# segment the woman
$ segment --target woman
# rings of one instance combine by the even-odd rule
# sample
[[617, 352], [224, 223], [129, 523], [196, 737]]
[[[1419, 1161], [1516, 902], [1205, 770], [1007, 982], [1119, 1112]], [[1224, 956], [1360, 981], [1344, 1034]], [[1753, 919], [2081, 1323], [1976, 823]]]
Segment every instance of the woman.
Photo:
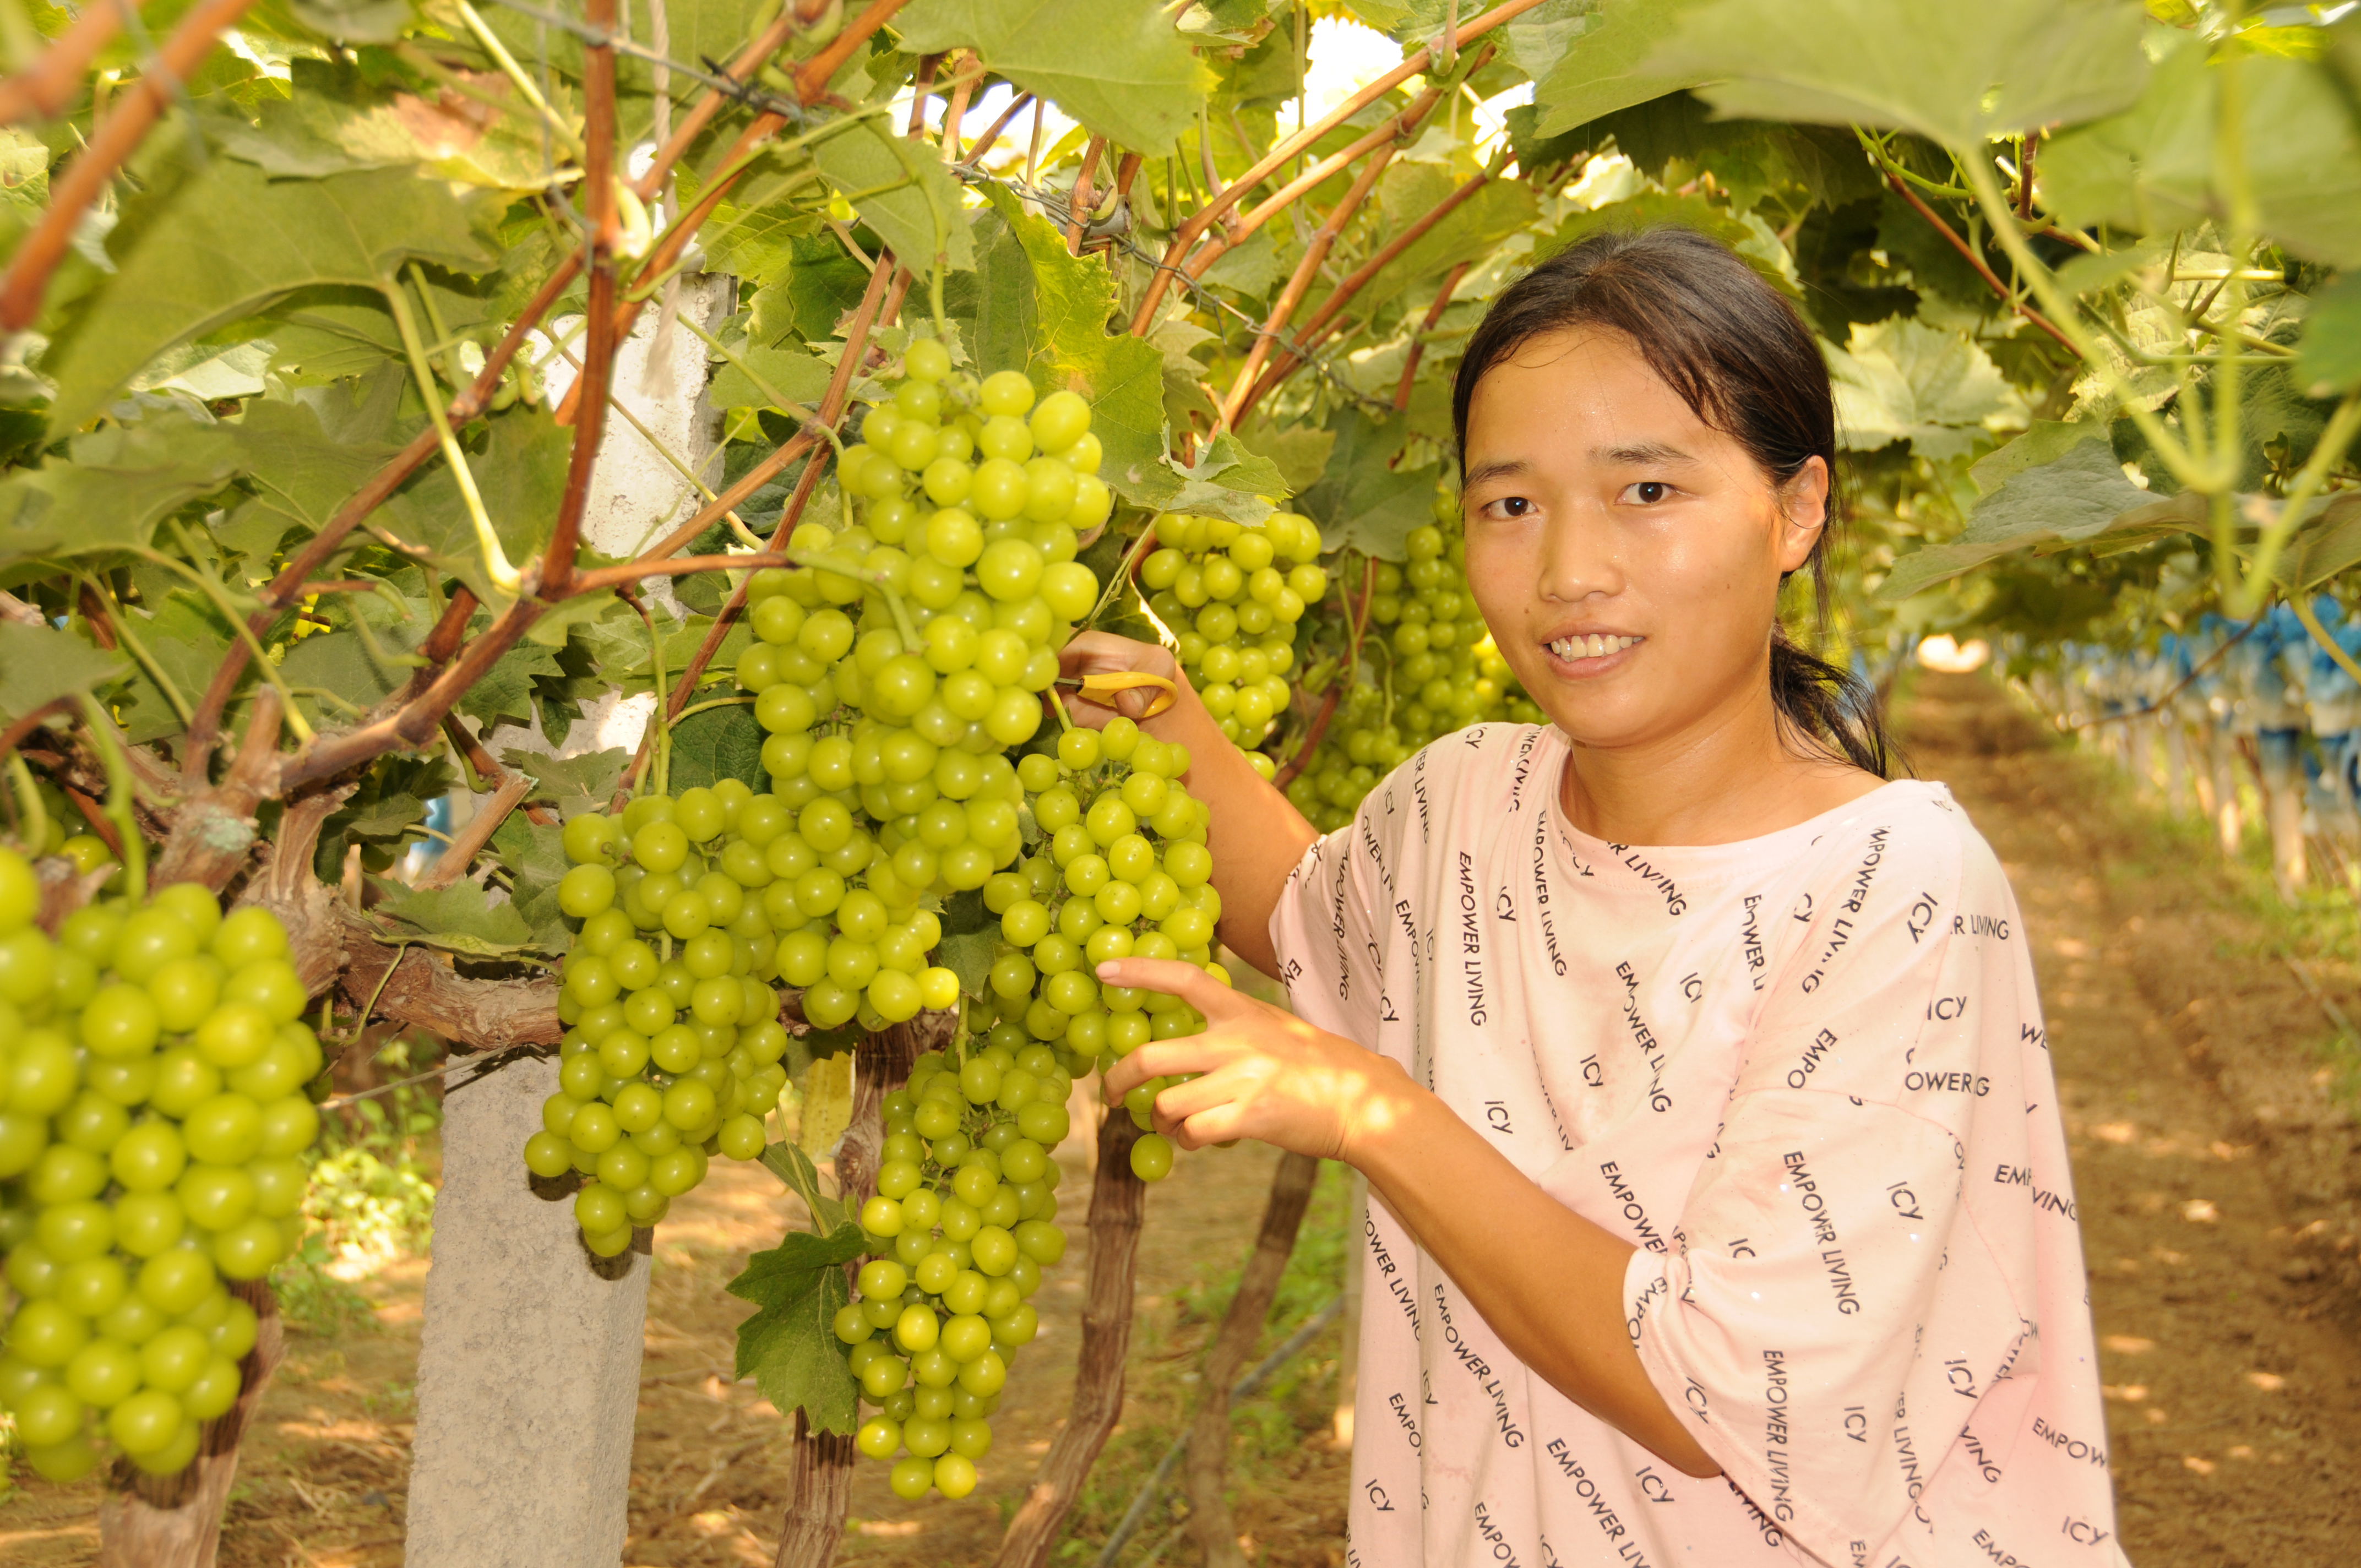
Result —
[[[1139, 1047], [1108, 1076], [1111, 1097], [1153, 1076], [1202, 1074], [1156, 1097], [1156, 1125], [1185, 1147], [1245, 1136], [1356, 1166], [1371, 1183], [1349, 1560], [1363, 1564], [2118, 1564], [2093, 1344], [2063, 1135], [2022, 922], [1998, 862], [1940, 784], [1885, 781], [1883, 740], [1861, 693], [1780, 633], [1780, 585], [1826, 558], [1836, 450], [1828, 380], [1813, 339], [1783, 298], [1730, 253], [1690, 231], [1660, 229], [1589, 240], [1545, 262], [1501, 295], [1471, 340], [1455, 384], [1468, 581], [1499, 648], [1551, 726], [1486, 725], [1432, 744], [1376, 789], [1350, 828], [1323, 839], [1221, 737], [1190, 694], [1147, 728], [1192, 749], [1191, 791], [1209, 802], [1224, 941], [1289, 986], [1294, 1014], [1233, 994], [1189, 966], [1130, 959], [1098, 970], [1109, 982], [1172, 992], [1208, 1017], [1202, 1035]], [[1069, 649], [1067, 668], [1178, 674], [1165, 651], [1094, 634]]]

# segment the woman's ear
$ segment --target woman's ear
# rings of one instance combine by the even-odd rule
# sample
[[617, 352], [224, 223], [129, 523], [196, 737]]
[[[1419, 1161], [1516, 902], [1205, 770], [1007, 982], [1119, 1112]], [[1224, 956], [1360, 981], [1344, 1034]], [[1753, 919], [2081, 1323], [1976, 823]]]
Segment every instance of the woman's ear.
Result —
[[1776, 547], [1777, 563], [1783, 576], [1801, 568], [1808, 560], [1826, 526], [1831, 483], [1829, 469], [1824, 459], [1815, 455], [1779, 489], [1777, 497], [1781, 514]]

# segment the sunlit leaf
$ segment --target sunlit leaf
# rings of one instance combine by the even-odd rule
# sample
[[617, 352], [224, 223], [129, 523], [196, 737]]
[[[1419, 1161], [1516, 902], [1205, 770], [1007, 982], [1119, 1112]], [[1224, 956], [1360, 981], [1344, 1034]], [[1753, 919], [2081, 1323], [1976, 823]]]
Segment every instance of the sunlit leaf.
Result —
[[907, 51], [931, 54], [962, 47], [973, 49], [987, 67], [1026, 90], [1049, 98], [1075, 121], [1126, 148], [1163, 149], [1191, 123], [1211, 77], [1164, 6], [1106, 4], [1106, 0], [913, 0], [892, 22]]
[[492, 267], [498, 258], [470, 225], [471, 208], [444, 182], [421, 179], [408, 168], [371, 170], [315, 179], [273, 181], [252, 163], [217, 156], [202, 171], [166, 181], [128, 203], [108, 242], [118, 269], [60, 337], [40, 367], [59, 384], [50, 424], [60, 433], [76, 429], [131, 375], [171, 345], [256, 312], [291, 291], [328, 283], [370, 288], [411, 258], [468, 272]]
[[2351, 274], [2314, 297], [2304, 328], [2296, 367], [2300, 382], [2312, 396], [2324, 398], [2361, 387], [2361, 274]]
[[1642, 73], [1709, 83], [1699, 92], [1726, 115], [1903, 129], [1961, 148], [1978, 148], [1990, 136], [2055, 123], [2085, 120], [2122, 109], [2136, 97], [2148, 69], [2140, 43], [2146, 13], [2134, 0], [1993, 0], [1972, 7], [1946, 0], [1718, 0], [1683, 12], [1678, 31], [1638, 64]]
[[1536, 134], [1550, 137], [1604, 115], [1697, 84], [1705, 75], [1687, 71], [1664, 74], [1642, 71], [1641, 65], [1672, 35], [1685, 10], [1695, 8], [1696, 0], [1557, 0], [1521, 17], [1502, 30], [1516, 62], [1535, 82], [1533, 102], [1541, 111]]
[[[2059, 133], [2042, 150], [2040, 181], [2046, 198], [2063, 222], [2075, 228], [2104, 223], [2155, 235], [2227, 216], [2228, 203], [2217, 182], [2216, 165], [2222, 65], [2209, 62], [2205, 41], [2171, 33], [2169, 49], [2137, 103], [2110, 118]], [[2338, 266], [2361, 265], [2361, 123], [2344, 87], [2316, 61], [2252, 54], [2236, 61], [2246, 115], [2242, 139], [2246, 181], [2264, 233], [2308, 259]]]
[[1071, 386], [1093, 401], [1093, 430], [1104, 448], [1100, 477], [1119, 494], [1140, 504], [1157, 505], [1174, 492], [1177, 481], [1162, 465], [1166, 451], [1163, 401], [1164, 356], [1148, 341], [1108, 331], [1117, 305], [1114, 279], [1100, 258], [1075, 258], [1066, 251], [1062, 234], [1043, 218], [1026, 213], [1013, 196], [995, 186], [988, 192], [1029, 263], [1032, 313], [1036, 334], [1027, 369], [1037, 387], [1045, 392]]
[[896, 135], [882, 121], [872, 115], [817, 143], [813, 158], [829, 183], [895, 252], [895, 258], [919, 271], [931, 270], [940, 254], [951, 269], [967, 269], [974, 265], [972, 242], [961, 209], [959, 187], [930, 144]]
[[1828, 348], [1840, 442], [1849, 450], [1872, 451], [1897, 440], [1907, 441], [1918, 455], [1938, 460], [1963, 455], [1989, 438], [1993, 422], [2022, 416], [2022, 402], [1981, 346], [1960, 332], [1937, 330], [1907, 317], [1852, 327], [1846, 349]]

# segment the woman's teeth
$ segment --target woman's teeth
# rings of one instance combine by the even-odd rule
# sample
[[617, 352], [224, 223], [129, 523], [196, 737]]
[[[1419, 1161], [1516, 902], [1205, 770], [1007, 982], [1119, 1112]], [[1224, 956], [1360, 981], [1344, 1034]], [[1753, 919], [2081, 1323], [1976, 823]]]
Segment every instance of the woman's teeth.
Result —
[[1552, 641], [1547, 646], [1559, 657], [1570, 663], [1604, 656], [1635, 645], [1643, 641], [1642, 637], [1590, 634], [1587, 637], [1578, 635]]

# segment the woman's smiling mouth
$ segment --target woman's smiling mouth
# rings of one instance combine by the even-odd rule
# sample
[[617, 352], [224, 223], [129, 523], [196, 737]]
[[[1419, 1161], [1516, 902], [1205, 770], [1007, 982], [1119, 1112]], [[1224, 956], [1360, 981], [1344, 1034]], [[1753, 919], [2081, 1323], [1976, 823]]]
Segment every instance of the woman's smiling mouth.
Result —
[[1603, 670], [1610, 660], [1645, 641], [1644, 637], [1610, 633], [1575, 633], [1551, 640], [1545, 645], [1554, 658], [1576, 673], [1587, 674]]

